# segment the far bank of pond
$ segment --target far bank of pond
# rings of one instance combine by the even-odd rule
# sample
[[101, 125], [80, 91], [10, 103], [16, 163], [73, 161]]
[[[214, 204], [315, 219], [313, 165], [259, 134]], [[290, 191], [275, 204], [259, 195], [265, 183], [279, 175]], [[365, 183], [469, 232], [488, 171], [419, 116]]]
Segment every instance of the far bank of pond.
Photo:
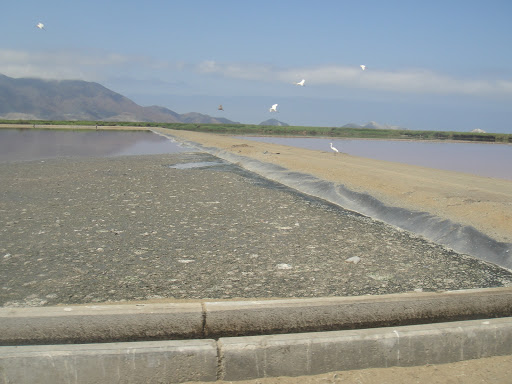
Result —
[[444, 141], [381, 140], [297, 137], [249, 136], [236, 136], [243, 139], [290, 146], [300, 148], [333, 152], [330, 148], [330, 143], [342, 153], [378, 160], [390, 161], [444, 170], [468, 173], [486, 177], [493, 177], [512, 180], [512, 145], [506, 145]]

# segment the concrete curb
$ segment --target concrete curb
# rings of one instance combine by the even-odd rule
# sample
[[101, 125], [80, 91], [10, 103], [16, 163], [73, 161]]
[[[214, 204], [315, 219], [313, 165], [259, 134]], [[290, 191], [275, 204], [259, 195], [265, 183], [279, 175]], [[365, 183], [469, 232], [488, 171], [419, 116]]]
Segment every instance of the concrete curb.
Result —
[[281, 335], [274, 335], [232, 338], [223, 338], [219, 340], [220, 362], [220, 380], [245, 380], [266, 377], [312, 375], [336, 371], [395, 366], [413, 366], [446, 363], [495, 356], [512, 354], [512, 318], [407, 326], [402, 327]]
[[412, 366], [452, 362], [512, 354], [512, 318], [492, 319], [397, 327], [296, 334], [222, 338], [218, 340], [195, 340], [40, 346], [0, 347], [0, 378], [6, 383], [30, 384], [34, 383], [51, 384], [78, 382], [86, 384], [105, 382], [142, 383], [230, 380], [245, 380], [266, 377], [311, 375], [342, 370], [397, 366]]
[[0, 308], [0, 345], [54, 344], [71, 343], [94, 343], [180, 339], [202, 338], [204, 321], [201, 303], [172, 303], [168, 304], [96, 305], [58, 307]]
[[174, 383], [190, 381], [215, 381], [217, 377], [217, 368], [218, 364], [216, 342], [212, 340], [188, 340], [182, 341], [137, 342], [125, 343], [37, 346], [7, 347], [0, 347], [0, 383], [30, 384], [35, 383], [49, 384], [88, 383]]
[[411, 293], [370, 296], [258, 301], [236, 302], [208, 302], [204, 303], [206, 313], [205, 336], [213, 338], [235, 336], [327, 331], [335, 330], [368, 328], [441, 322], [512, 316], [512, 288], [497, 288], [495, 289], [478, 289], [433, 293]]
[[307, 332], [317, 332], [348, 329], [370, 328], [512, 316], [512, 287], [507, 288], [479, 289], [434, 293], [413, 293], [372, 296], [277, 300], [147, 304], [101, 305], [58, 307], [16, 308], [0, 308], [0, 345], [24, 345], [47, 344], [125, 342], [131, 341], [174, 340]]

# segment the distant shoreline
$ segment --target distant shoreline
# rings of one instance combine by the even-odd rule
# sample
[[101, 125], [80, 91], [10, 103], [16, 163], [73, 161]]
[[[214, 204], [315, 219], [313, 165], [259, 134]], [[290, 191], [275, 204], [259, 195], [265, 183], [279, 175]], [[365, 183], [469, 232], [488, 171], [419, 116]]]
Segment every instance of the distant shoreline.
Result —
[[[385, 141], [412, 142], [444, 143], [456, 143], [479, 144], [512, 145], [512, 143], [502, 142], [471, 141], [465, 140], [441, 139], [428, 139], [394, 138], [379, 138], [357, 137], [322, 136], [286, 135], [253, 134], [230, 134], [225, 135], [232, 137], [263, 137], [286, 138], [293, 138], [316, 139], [322, 139], [351, 140]], [[220, 132], [219, 135], [223, 135]]]
[[400, 130], [390, 129], [360, 128], [335, 127], [271, 126], [236, 124], [216, 124], [182, 123], [136, 122], [75, 121], [53, 121], [35, 120], [31, 121], [23, 120], [18, 121], [0, 120], [0, 128], [21, 128], [56, 129], [93, 129], [132, 130], [151, 130], [157, 128], [214, 133], [224, 135], [244, 135], [302, 137], [325, 137], [353, 139], [413, 140], [418, 141], [450, 141], [500, 143], [512, 143], [512, 134], [506, 133], [481, 133], [475, 132], [441, 131]]
[[[227, 133], [220, 132], [219, 135], [234, 136], [261, 137], [305, 138], [316, 139], [336, 138], [338, 140], [362, 140], [379, 141], [383, 140], [388, 141], [407, 141], [437, 143], [456, 143], [479, 144], [489, 144], [512, 145], [512, 143], [491, 141], [478, 141], [464, 140], [442, 139], [416, 139], [392, 137], [390, 138], [366, 137], [352, 137], [330, 136], [306, 135], [299, 135], [261, 134], [257, 133], [251, 134], [235, 133], [231, 132]], [[131, 126], [103, 125], [98, 125], [98, 128], [94, 125], [68, 125], [46, 124], [35, 124], [35, 128], [33, 124], [0, 124], [0, 129], [55, 129], [74, 131], [86, 130], [119, 131], [134, 131], [151, 132], [153, 127]]]
[[34, 124], [0, 124], [0, 129], [40, 129], [75, 130], [108, 130], [131, 131], [150, 131], [149, 127], [133, 126], [118, 126], [86, 125], [56, 125]]

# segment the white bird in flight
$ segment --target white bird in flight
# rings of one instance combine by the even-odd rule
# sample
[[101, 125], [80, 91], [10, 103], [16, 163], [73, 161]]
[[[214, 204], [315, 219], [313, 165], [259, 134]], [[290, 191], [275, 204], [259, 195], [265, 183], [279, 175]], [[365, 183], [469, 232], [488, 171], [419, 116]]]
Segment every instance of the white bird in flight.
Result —
[[46, 29], [44, 28], [44, 24], [40, 22], [35, 26], [38, 28], [42, 30]]
[[305, 80], [306, 79], [302, 79], [300, 82], [296, 82], [295, 85], [304, 86]]
[[333, 145], [334, 144], [330, 143], [330, 148], [334, 151], [334, 155], [335, 154], [339, 152], [337, 148], [333, 147]]
[[366, 67], [365, 65], [360, 65], [360, 66], [363, 71], [367, 68]]
[[278, 104], [273, 104], [271, 108], [268, 110], [271, 112], [277, 112], [277, 108]]

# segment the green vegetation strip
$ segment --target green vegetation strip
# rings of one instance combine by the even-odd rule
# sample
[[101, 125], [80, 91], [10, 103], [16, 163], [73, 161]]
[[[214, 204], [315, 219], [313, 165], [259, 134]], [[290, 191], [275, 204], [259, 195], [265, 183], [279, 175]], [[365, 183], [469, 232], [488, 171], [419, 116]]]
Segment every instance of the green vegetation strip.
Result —
[[358, 128], [334, 127], [276, 126], [233, 124], [204, 124], [182, 123], [136, 122], [76, 121], [13, 120], [0, 120], [0, 124], [19, 125], [25, 125], [29, 124], [34, 126], [43, 125], [89, 126], [114, 127], [160, 127], [178, 130], [185, 130], [217, 133], [221, 134], [240, 135], [297, 136], [330, 137], [351, 138], [425, 140], [457, 140], [475, 142], [504, 143], [512, 143], [512, 134], [445, 131], [426, 131]]

